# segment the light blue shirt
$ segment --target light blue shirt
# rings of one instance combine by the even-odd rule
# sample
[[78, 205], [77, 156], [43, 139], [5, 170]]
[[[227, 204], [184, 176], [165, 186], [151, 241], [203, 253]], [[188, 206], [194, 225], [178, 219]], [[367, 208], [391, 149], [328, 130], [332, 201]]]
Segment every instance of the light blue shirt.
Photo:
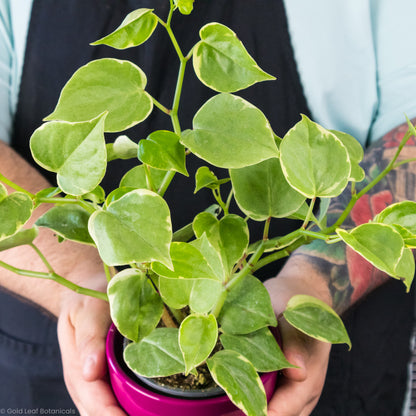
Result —
[[[298, 68], [304, 91], [313, 119], [327, 128], [345, 131], [357, 138], [363, 145], [381, 137], [393, 128], [405, 122], [405, 115], [411, 118], [416, 116], [416, 55], [413, 51], [416, 38], [416, 26], [413, 21], [416, 14], [416, 0], [285, 0], [291, 39]], [[9, 141], [18, 94], [24, 58], [24, 53], [31, 9], [32, 0], [0, 0], [0, 139]]]

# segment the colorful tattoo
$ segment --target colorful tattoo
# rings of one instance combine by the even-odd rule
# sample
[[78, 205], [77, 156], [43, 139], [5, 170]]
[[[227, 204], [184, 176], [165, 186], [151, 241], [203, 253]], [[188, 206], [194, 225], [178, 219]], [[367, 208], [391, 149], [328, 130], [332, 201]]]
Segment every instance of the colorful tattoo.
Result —
[[[332, 295], [334, 308], [340, 312], [346, 310], [349, 306], [386, 281], [386, 276], [343, 243], [329, 245], [319, 240], [297, 250], [293, 255], [307, 257], [309, 263], [314, 265], [327, 280]], [[391, 203], [406, 200], [416, 201], [416, 163], [403, 164], [397, 169], [391, 172], [369, 192], [358, 200], [345, 223], [346, 226], [353, 227], [367, 222]], [[365, 180], [356, 185], [357, 190], [361, 189], [381, 172], [392, 158], [400, 142], [407, 130], [407, 124], [403, 124], [390, 132], [366, 150], [362, 166], [366, 172]], [[330, 223], [331, 214], [338, 214], [343, 211], [349, 201], [350, 189], [347, 189], [341, 196], [331, 201], [328, 218]], [[399, 157], [403, 160], [416, 157], [416, 140], [413, 136], [407, 143]]]

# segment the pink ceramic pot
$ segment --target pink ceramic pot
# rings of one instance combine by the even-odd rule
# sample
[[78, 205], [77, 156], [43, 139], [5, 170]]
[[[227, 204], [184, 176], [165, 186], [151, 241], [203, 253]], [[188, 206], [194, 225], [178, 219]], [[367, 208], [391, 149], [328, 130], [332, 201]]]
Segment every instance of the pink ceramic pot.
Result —
[[[107, 335], [106, 349], [110, 380], [114, 393], [122, 408], [131, 416], [233, 416], [244, 416], [242, 412], [236, 407], [232, 403], [226, 395], [205, 399], [198, 399], [192, 400], [166, 396], [154, 392], [140, 385], [119, 362], [122, 346], [122, 337], [113, 325]], [[265, 387], [268, 400], [271, 398], [275, 388], [277, 373], [269, 373], [262, 376], [262, 380]]]

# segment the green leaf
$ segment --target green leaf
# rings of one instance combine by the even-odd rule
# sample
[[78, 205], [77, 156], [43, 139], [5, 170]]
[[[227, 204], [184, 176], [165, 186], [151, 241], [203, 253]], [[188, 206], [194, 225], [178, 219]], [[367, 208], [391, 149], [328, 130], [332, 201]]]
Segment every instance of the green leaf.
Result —
[[402, 277], [401, 279], [405, 285], [407, 293], [408, 291], [409, 293], [411, 286], [415, 273], [415, 260], [411, 249], [406, 247], [405, 247], [402, 255], [396, 267], [396, 271], [397, 275]]
[[213, 280], [207, 279], [195, 279], [193, 283], [189, 298], [189, 306], [192, 312], [197, 313], [206, 313], [212, 310], [215, 305], [220, 297], [223, 290], [221, 282]]
[[231, 169], [230, 174], [236, 201], [239, 207], [246, 215], [255, 220], [260, 221], [264, 221], [270, 217], [274, 217], [278, 218], [285, 217], [297, 211], [305, 201], [305, 197], [298, 192], [289, 185], [284, 176], [278, 158], [271, 158], [258, 164], [238, 169]]
[[152, 270], [159, 275], [170, 278], [181, 279], [198, 279], [196, 278], [219, 280], [199, 250], [192, 245], [185, 242], [172, 242], [170, 248], [170, 255], [173, 267], [166, 267], [164, 264], [156, 262], [152, 263]]
[[416, 202], [410, 201], [404, 201], [390, 205], [386, 208], [375, 217], [374, 221], [386, 224], [393, 225], [398, 225], [408, 230], [412, 234], [416, 236]]
[[209, 241], [209, 240], [204, 232], [202, 236], [190, 242], [190, 244], [198, 249], [204, 257], [207, 262], [217, 277], [221, 282], [225, 282], [225, 273], [220, 254]]
[[223, 350], [218, 352], [211, 358], [207, 361], [209, 369], [216, 383], [223, 388], [232, 402], [248, 416], [267, 416], [267, 402], [264, 387], [259, 376], [251, 363], [246, 358], [234, 351], [228, 350]]
[[30, 146], [33, 158], [39, 165], [49, 171], [57, 173], [58, 186], [67, 194], [79, 196], [92, 191], [96, 188], [103, 178], [107, 167], [107, 160], [104, 136], [104, 124], [107, 114], [105, 113], [92, 120], [83, 122], [54, 121], [45, 123], [34, 132], [30, 140]]
[[200, 81], [212, 89], [221, 92], [234, 92], [248, 87], [260, 81], [273, 80], [276, 78], [263, 71], [249, 54], [237, 36], [230, 28], [218, 23], [210, 23], [201, 28], [200, 33], [201, 41], [196, 44], [193, 50], [193, 64], [195, 72]]
[[144, 337], [150, 334], [156, 327], [160, 320], [163, 310], [163, 304], [160, 297], [147, 277], [144, 273], [133, 269], [125, 269], [114, 276], [110, 281], [107, 288], [111, 316], [112, 320], [122, 335], [131, 340], [137, 342]]
[[411, 267], [404, 267], [403, 263], [399, 268], [398, 265], [402, 258], [405, 247], [403, 239], [398, 231], [392, 226], [386, 224], [374, 223], [368, 223], [356, 227], [349, 232], [341, 229], [336, 230], [337, 234], [341, 237], [343, 241], [377, 268], [385, 272], [394, 278], [403, 280], [407, 288], [413, 278], [413, 272]]
[[179, 8], [180, 13], [184, 15], [188, 15], [192, 12], [194, 0], [174, 0], [175, 5]]
[[242, 335], [222, 334], [220, 338], [221, 342], [225, 349], [235, 351], [247, 358], [253, 365], [258, 372], [268, 372], [280, 370], [284, 368], [291, 368], [295, 367], [288, 362], [280, 348], [275, 338], [268, 328], [262, 328], [262, 329], [248, 334]]
[[197, 193], [201, 188], [217, 189], [221, 185], [230, 181], [230, 179], [226, 178], [219, 181], [217, 177], [207, 166], [201, 166], [197, 171], [195, 175], [195, 181], [196, 185], [195, 188], [194, 193]]
[[51, 187], [43, 189], [42, 190], [36, 193], [36, 203], [39, 203], [39, 200], [42, 198], [48, 198], [53, 197], [57, 195], [61, 192], [61, 189], [58, 187]]
[[210, 314], [206, 316], [202, 315], [190, 315], [182, 321], [179, 330], [179, 343], [184, 359], [186, 369], [185, 373], [186, 375], [199, 365], [203, 363], [208, 358], [215, 346], [218, 338], [218, 329], [217, 322], [214, 316]]
[[208, 312], [214, 305], [220, 294], [222, 285], [217, 275], [212, 269], [200, 251], [192, 245], [184, 242], [172, 242], [170, 252], [173, 268], [170, 269], [160, 263], [156, 262], [152, 263], [152, 270], [160, 276], [159, 287], [160, 292], [165, 302], [171, 307], [179, 309], [189, 305], [193, 311], [201, 313]]
[[147, 82], [146, 76], [142, 70], [131, 62], [115, 59], [105, 58], [89, 62], [77, 70], [63, 88], [56, 109], [44, 120], [62, 120], [73, 122], [89, 120], [96, 117], [104, 112], [108, 112], [108, 116], [105, 121], [105, 132], [117, 132], [122, 131], [139, 123], [146, 119], [153, 109], [153, 101], [149, 94], [144, 90]]
[[109, 143], [106, 145], [107, 153], [107, 162], [117, 159], [122, 159], [124, 160], [136, 158], [137, 156], [138, 145], [130, 139], [125, 135], [119, 135], [113, 143]]
[[164, 200], [156, 193], [141, 188], [127, 193], [115, 201], [109, 204], [106, 211], [98, 211], [92, 214], [89, 221], [89, 232], [96, 244], [102, 259], [108, 265], [114, 266], [142, 262], [158, 261], [170, 267], [171, 263], [169, 252], [169, 248], [172, 236], [172, 231], [169, 208]]
[[37, 220], [35, 225], [48, 228], [52, 230], [65, 239], [87, 244], [95, 244], [88, 231], [88, 222], [90, 215], [86, 210], [79, 206], [70, 204], [72, 205], [66, 205], [56, 206], [50, 209]]
[[145, 42], [152, 34], [156, 27], [158, 22], [157, 17], [152, 11], [151, 9], [140, 8], [128, 14], [119, 27], [114, 31], [108, 35], [90, 44], [93, 45], [97, 45], [104, 44], [117, 49], [124, 49], [137, 46]]
[[[145, 171], [146, 167], [145, 165], [140, 165], [134, 167], [125, 174], [121, 180], [120, 185], [122, 187], [129, 187], [139, 189], [141, 188], [146, 189], [147, 187], [147, 182], [146, 175]], [[156, 188], [159, 188], [165, 176], [166, 172], [155, 168], [149, 168], [153, 183]]]
[[146, 140], [140, 140], [138, 147], [138, 158], [144, 163], [155, 168], [165, 170], [174, 170], [186, 176], [189, 176], [185, 165], [185, 147], [179, 142], [180, 137], [173, 132], [161, 130], [151, 133]]
[[280, 146], [280, 159], [283, 171], [288, 182], [301, 193], [308, 198], [323, 197], [333, 197], [339, 195], [346, 186], [351, 175], [351, 165], [346, 147], [334, 134], [326, 130], [303, 115], [301, 120], [286, 134]]
[[346, 148], [348, 152], [351, 164], [351, 171], [349, 180], [352, 181], [358, 182], [362, 181], [365, 177], [365, 171], [358, 165], [362, 160], [364, 155], [364, 151], [362, 145], [352, 136], [346, 133], [334, 130], [330, 130], [343, 144]]
[[82, 198], [93, 202], [97, 204], [102, 204], [105, 200], [105, 193], [104, 189], [100, 186], [98, 186], [90, 192], [86, 193], [87, 194], [82, 195]]
[[0, 240], [1, 240], [14, 234], [27, 222], [30, 217], [33, 210], [33, 202], [29, 196], [21, 192], [14, 192], [8, 196], [5, 186], [0, 183]]
[[151, 334], [144, 338], [138, 343], [132, 343], [127, 346], [124, 352], [124, 358], [129, 368], [141, 375], [147, 377], [166, 377], [171, 375], [185, 372], [185, 366], [180, 348], [178, 339], [179, 331], [177, 328], [157, 328]]
[[258, 163], [263, 160], [278, 156], [279, 152], [276, 145], [273, 132], [267, 119], [260, 110], [240, 97], [228, 94], [218, 94], [206, 102], [198, 111], [193, 120], [193, 130], [184, 131], [181, 138], [182, 143], [195, 154], [209, 163], [219, 167], [228, 168], [238, 168]]
[[311, 296], [305, 295], [295, 295], [289, 301], [283, 314], [286, 320], [293, 326], [302, 332], [318, 340], [335, 344], [342, 343], [346, 343], [351, 349], [351, 342], [342, 321], [335, 311], [324, 302]]
[[277, 322], [276, 317], [271, 304], [269, 293], [261, 282], [253, 276], [247, 275], [230, 290], [220, 314], [219, 319], [222, 329], [225, 333], [234, 334], [247, 334], [268, 326], [276, 326]]
[[215, 216], [206, 212], [197, 215], [194, 220], [193, 225], [195, 235], [199, 238], [205, 233], [210, 243], [221, 256], [224, 271], [227, 276], [231, 273], [235, 265], [242, 257], [248, 245], [249, 239], [249, 233], [247, 223], [239, 216], [232, 214], [224, 216], [221, 220], [217, 220]]
[[27, 229], [22, 229], [18, 231], [11, 236], [0, 240], [0, 251], [4, 251], [9, 249], [15, 247], [28, 244], [31, 244], [38, 234], [38, 229], [35, 225], [34, 227]]

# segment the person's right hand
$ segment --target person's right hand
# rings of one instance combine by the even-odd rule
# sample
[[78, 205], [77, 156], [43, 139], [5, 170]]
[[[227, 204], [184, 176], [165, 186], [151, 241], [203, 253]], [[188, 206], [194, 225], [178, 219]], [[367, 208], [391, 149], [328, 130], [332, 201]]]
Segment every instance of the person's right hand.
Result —
[[[105, 354], [105, 341], [110, 322], [108, 303], [102, 300], [79, 294], [66, 290], [63, 296], [61, 311], [58, 318], [58, 334], [64, 372], [65, 383], [73, 401], [82, 416], [126, 416], [119, 406], [112, 392], [107, 376], [107, 368]], [[100, 290], [100, 284], [91, 287]], [[97, 282], [102, 282], [102, 276], [98, 277]]]
[[278, 318], [278, 328], [280, 335], [283, 352], [290, 363], [300, 368], [285, 369], [279, 373], [277, 388], [268, 406], [268, 416], [308, 416], [317, 404], [324, 385], [329, 358], [331, 345], [314, 339], [303, 334], [286, 322], [282, 315], [288, 301], [293, 296], [297, 294], [306, 294], [320, 298], [330, 304], [331, 302], [328, 289], [321, 277], [313, 274], [313, 272], [297, 268], [296, 262], [292, 262], [291, 266], [284, 269], [280, 275], [264, 283], [270, 294], [275, 313]]

